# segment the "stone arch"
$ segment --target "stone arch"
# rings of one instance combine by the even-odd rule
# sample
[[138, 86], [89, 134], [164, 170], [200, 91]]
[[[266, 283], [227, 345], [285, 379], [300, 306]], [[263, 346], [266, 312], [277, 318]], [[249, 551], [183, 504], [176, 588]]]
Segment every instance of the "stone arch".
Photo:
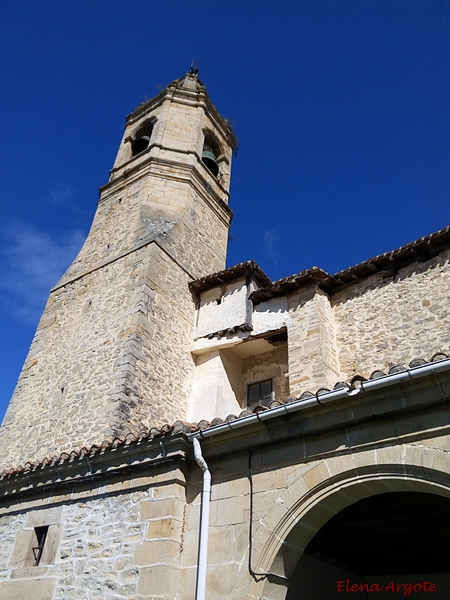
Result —
[[[309, 542], [327, 521], [346, 507], [364, 498], [386, 492], [414, 491], [435, 494], [450, 498], [450, 456], [448, 452], [421, 445], [396, 445], [358, 453], [331, 457], [305, 470], [284, 490], [270, 508], [254, 532], [253, 545], [253, 569], [259, 573], [273, 573], [289, 578]], [[284, 580], [276, 577], [254, 579], [248, 597], [269, 600], [284, 600], [289, 586]]]
[[204, 143], [208, 144], [212, 149], [217, 158], [221, 158], [225, 154], [225, 150], [223, 145], [217, 135], [212, 130], [208, 128], [203, 128]]

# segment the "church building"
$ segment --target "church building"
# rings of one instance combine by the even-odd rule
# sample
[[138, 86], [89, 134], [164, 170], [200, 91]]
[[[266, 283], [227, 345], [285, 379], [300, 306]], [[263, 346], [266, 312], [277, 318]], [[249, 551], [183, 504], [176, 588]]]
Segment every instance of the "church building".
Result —
[[332, 275], [316, 267], [273, 282], [253, 260], [225, 269], [227, 243], [232, 212], [228, 205], [232, 158], [237, 141], [227, 120], [219, 114], [194, 68], [137, 108], [126, 119], [125, 131], [107, 184], [102, 187], [92, 227], [82, 249], [50, 294], [0, 431], [0, 599], [13, 600], [317, 600], [389, 598], [449, 599], [450, 569], [448, 561], [450, 498], [450, 227]]

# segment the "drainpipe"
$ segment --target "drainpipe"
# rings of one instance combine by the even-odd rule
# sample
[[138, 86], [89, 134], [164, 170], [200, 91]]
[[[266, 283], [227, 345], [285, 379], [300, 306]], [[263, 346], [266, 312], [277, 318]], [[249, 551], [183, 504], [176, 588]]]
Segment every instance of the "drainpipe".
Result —
[[200, 524], [200, 534], [198, 560], [196, 592], [195, 600], [205, 600], [206, 586], [207, 553], [208, 545], [209, 512], [210, 506], [211, 484], [211, 475], [206, 462], [202, 455], [201, 446], [199, 441], [196, 437], [192, 438], [195, 460], [203, 472], [203, 483], [201, 509]]
[[[418, 378], [434, 375], [439, 379], [438, 374], [450, 371], [450, 358], [381, 377], [376, 379], [363, 382], [359, 388], [351, 390], [345, 388], [332, 391], [303, 400], [299, 400], [244, 418], [238, 419], [191, 434], [190, 438], [193, 442], [194, 456], [197, 463], [203, 471], [203, 485], [200, 530], [199, 556], [197, 577], [196, 600], [205, 600], [207, 553], [209, 517], [209, 507], [211, 487], [211, 475], [202, 454], [199, 439], [209, 437], [249, 425], [254, 422], [269, 420], [283, 414], [300, 411], [315, 405], [319, 405], [364, 393], [368, 391], [396, 385]], [[252, 572], [256, 575], [262, 577], [270, 574]]]

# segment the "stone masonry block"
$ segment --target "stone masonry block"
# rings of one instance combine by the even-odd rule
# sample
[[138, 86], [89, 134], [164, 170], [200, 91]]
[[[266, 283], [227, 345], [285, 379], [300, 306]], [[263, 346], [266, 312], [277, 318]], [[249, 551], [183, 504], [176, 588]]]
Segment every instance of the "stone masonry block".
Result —
[[269, 472], [265, 472], [253, 473], [253, 488], [255, 493], [262, 491], [278, 489], [285, 489], [287, 485], [287, 474], [285, 468], [278, 468], [277, 470], [273, 470]]
[[219, 526], [247, 522], [248, 520], [250, 503], [248, 494], [244, 496], [238, 496], [234, 498], [229, 498], [222, 500], [218, 500], [216, 503], [216, 514], [213, 524]]
[[285, 505], [288, 510], [291, 510], [295, 505], [299, 503], [304, 496], [309, 492], [309, 488], [303, 478], [301, 477], [291, 486], [289, 487], [280, 494], [280, 501]]
[[179, 576], [179, 571], [164, 565], [158, 565], [153, 567], [141, 569], [139, 577], [138, 592], [142, 597], [149, 598], [158, 598], [166, 600], [172, 600], [178, 596]]
[[238, 497], [237, 496], [249, 493], [249, 482], [247, 477], [242, 477], [234, 479], [228, 479], [225, 481], [214, 481], [214, 485], [212, 487], [212, 492], [211, 499], [213, 500]]
[[330, 475], [326, 466], [322, 463], [304, 473], [303, 477], [306, 484], [311, 489], [323, 482], [324, 480], [328, 479]]
[[51, 577], [52, 578], [25, 580], [20, 581], [18, 580], [13, 582], [7, 581], [0, 583], [0, 597], [4, 600], [23, 600], [27, 599], [40, 600], [52, 600], [57, 580]]
[[192, 503], [186, 505], [186, 530], [189, 531], [199, 528], [200, 518], [200, 503]]
[[199, 535], [199, 530], [186, 530], [184, 534], [182, 556], [182, 565], [188, 567], [197, 565], [198, 559]]
[[421, 445], [435, 449], [438, 449], [446, 451], [450, 451], [450, 435], [441, 435], [443, 436], [434, 437], [430, 439], [421, 439], [415, 443]]
[[62, 513], [62, 507], [53, 507], [51, 508], [45, 508], [40, 510], [32, 511], [27, 514], [26, 523], [26, 527], [37, 527], [55, 524], [58, 524], [60, 521]]
[[315, 461], [310, 461], [312, 462], [289, 465], [286, 469], [287, 475], [287, 485], [290, 486], [303, 476], [303, 474], [318, 463]]
[[[151, 489], [151, 497], [155, 500], [160, 500], [172, 498], [177, 498], [182, 501], [186, 500], [185, 499], [185, 488], [183, 485], [175, 483], [168, 484], [159, 485]], [[182, 472], [179, 476], [183, 477]]]
[[148, 501], [142, 502], [139, 508], [141, 520], [149, 520], [172, 516], [180, 520], [183, 518], [184, 508], [185, 505], [183, 501], [177, 499], [169, 498], [170, 499]]
[[[442, 452], [436, 452], [429, 448], [425, 448], [411, 445], [404, 446], [404, 464], [411, 464], [417, 466], [421, 466], [428, 469], [435, 468], [435, 464], [436, 459]], [[448, 467], [447, 469], [443, 468], [444, 472], [448, 472]], [[450, 466], [450, 461], [447, 465]], [[377, 456], [379, 454], [377, 451]]]
[[355, 467], [356, 469], [363, 467], [371, 465], [376, 465], [378, 461], [377, 460], [376, 450], [367, 450], [369, 451], [358, 452], [354, 452], [352, 455]]
[[238, 563], [242, 563], [242, 561], [248, 552], [249, 546], [249, 522], [235, 525], [234, 530], [234, 558]]
[[149, 521], [147, 527], [146, 538], [156, 540], [162, 538], [169, 538], [179, 542], [181, 538], [182, 522], [171, 517]]
[[450, 456], [448, 452], [439, 452], [435, 451], [433, 454], [433, 461], [432, 465], [435, 470], [444, 472], [445, 473], [450, 473]]
[[269, 531], [273, 531], [273, 530], [281, 520], [285, 518], [288, 511], [285, 505], [280, 501], [275, 501], [271, 508], [265, 516], [262, 521], [263, 525]]
[[334, 456], [331, 458], [326, 459], [326, 465], [331, 476], [340, 474], [350, 470], [354, 468], [353, 460], [351, 455], [347, 454], [341, 454], [343, 455]]
[[[276, 500], [280, 497], [280, 490], [269, 490], [264, 492], [255, 493], [253, 497], [253, 518], [254, 522], [256, 522], [263, 518]], [[248, 501], [250, 506], [250, 498]]]
[[162, 541], [155, 541], [143, 542], [137, 545], [136, 549], [135, 558], [137, 565], [155, 565], [163, 563], [168, 564], [177, 562], [180, 557], [180, 544], [171, 540], [166, 540]]
[[214, 527], [210, 529], [210, 536], [208, 546], [208, 564], [222, 564], [227, 562], [233, 560], [234, 550], [234, 533], [233, 526], [227, 526], [223, 527]]
[[232, 563], [230, 564], [223, 564], [219, 567], [210, 565], [208, 568], [207, 574], [208, 588], [210, 591], [211, 598], [215, 600], [230, 600], [230, 591], [238, 584], [242, 576], [239, 572], [238, 564]]
[[180, 576], [180, 588], [182, 591], [182, 595], [180, 596], [180, 600], [189, 600], [195, 597], [196, 580], [197, 572], [197, 567], [191, 567], [189, 568], [182, 568]]

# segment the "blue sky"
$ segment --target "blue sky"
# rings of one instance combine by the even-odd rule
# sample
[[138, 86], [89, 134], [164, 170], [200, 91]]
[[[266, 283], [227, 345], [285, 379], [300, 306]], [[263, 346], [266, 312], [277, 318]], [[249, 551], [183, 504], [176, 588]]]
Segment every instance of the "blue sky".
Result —
[[1, 370], [0, 415], [5, 409], [25, 357], [50, 287], [56, 282], [81, 246], [95, 211], [99, 187], [107, 182], [122, 133], [126, 114], [188, 70], [192, 57], [199, 58], [200, 76], [219, 111], [232, 123], [240, 145], [233, 167], [231, 207], [234, 211], [228, 266], [253, 257], [273, 280], [316, 265], [332, 273], [447, 226], [450, 222], [450, 2], [435, 0], [220, 0], [25, 0], [3, 0], [0, 6], [0, 51], [2, 56], [1, 133], [0, 310]]

